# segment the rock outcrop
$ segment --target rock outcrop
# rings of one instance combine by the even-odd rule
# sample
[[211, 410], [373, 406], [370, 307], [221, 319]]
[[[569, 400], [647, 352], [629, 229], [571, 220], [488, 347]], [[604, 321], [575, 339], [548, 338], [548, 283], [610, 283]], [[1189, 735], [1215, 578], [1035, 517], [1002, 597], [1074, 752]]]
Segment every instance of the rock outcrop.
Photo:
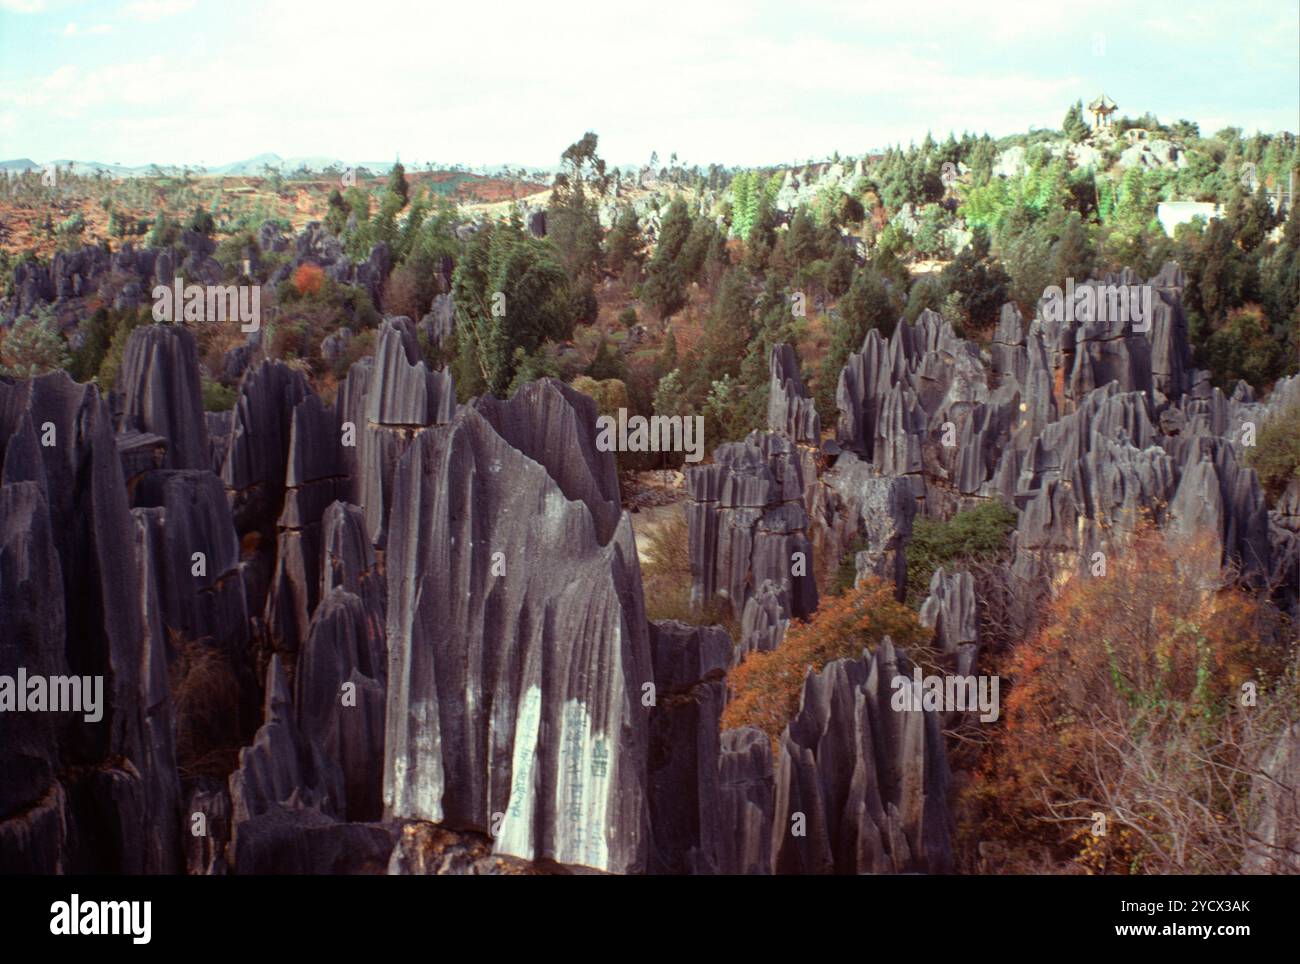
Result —
[[265, 360], [244, 376], [233, 414], [229, 446], [222, 466], [221, 479], [231, 495], [236, 527], [240, 533], [259, 532], [271, 537], [283, 505], [294, 409], [311, 392], [303, 374], [278, 361]]
[[812, 464], [808, 455], [783, 436], [754, 432], [743, 442], [723, 444], [714, 453], [714, 463], [686, 470], [686, 479], [691, 501], [685, 506], [689, 526], [693, 603], [704, 606], [717, 597], [725, 600], [736, 617], [742, 616], [747, 599], [768, 579], [788, 592], [791, 614], [800, 618], [816, 610], [817, 600], [812, 544], [808, 536], [808, 516], [805, 506], [806, 490], [812, 479]]
[[722, 829], [719, 839], [718, 872], [728, 874], [770, 874], [772, 869], [773, 814], [775, 803], [775, 790], [771, 744], [767, 735], [757, 728], [745, 727], [722, 732], [719, 759], [719, 825]]
[[0, 762], [6, 775], [0, 794], [0, 866], [9, 872], [175, 872], [180, 866], [175, 768], [169, 757], [170, 712], [160, 677], [165, 658], [157, 622], [143, 618], [153, 604], [149, 586], [141, 584], [141, 563], [109, 406], [92, 386], [76, 384], [59, 372], [18, 383], [0, 381], [0, 602], [0, 667], [6, 675], [45, 676], [47, 700], [56, 699], [53, 677], [69, 680], [56, 686], [61, 711], [0, 714]]
[[655, 677], [655, 704], [651, 710], [648, 767], [650, 818], [653, 844], [648, 869], [651, 873], [717, 874], [721, 838], [733, 829], [719, 824], [719, 722], [724, 702], [724, 676], [732, 658], [732, 641], [721, 627], [696, 627], [677, 622], [650, 623], [650, 645]]
[[893, 710], [894, 678], [912, 670], [886, 637], [872, 655], [838, 660], [806, 678], [800, 710], [782, 735], [775, 779], [775, 814], [773, 828], [773, 865], [776, 873], [855, 873], [946, 872], [951, 868], [953, 821], [948, 805], [949, 775], [937, 713]]
[[118, 377], [118, 430], [132, 429], [161, 436], [167, 442], [163, 468], [204, 469], [210, 466], [209, 444], [203, 408], [195, 339], [183, 325], [150, 325], [136, 328], [127, 340]]
[[961, 676], [971, 675], [975, 669], [979, 643], [979, 632], [974, 578], [967, 571], [948, 574], [941, 568], [935, 571], [929, 586], [929, 594], [920, 609], [920, 622], [934, 630], [936, 649], [950, 659], [952, 671]]
[[770, 358], [769, 396], [767, 422], [769, 432], [783, 435], [795, 443], [820, 444], [820, 420], [812, 398], [804, 387], [794, 349], [788, 343], [773, 346]]
[[558, 382], [545, 379], [521, 389], [508, 403], [485, 398], [458, 412], [450, 424], [417, 434], [395, 472], [387, 554], [389, 678], [384, 798], [386, 816], [423, 819], [490, 833], [498, 853], [620, 872], [645, 870], [650, 850], [647, 774], [648, 714], [641, 693], [654, 681], [635, 545], [629, 520], [618, 505], [614, 458], [594, 445], [595, 403]]
[[283, 652], [295, 652], [305, 635], [320, 597], [322, 546], [321, 520], [327, 507], [349, 493], [338, 423], [333, 413], [313, 393], [295, 406], [291, 425], [288, 465], [286, 470], [284, 503], [277, 525], [277, 545], [275, 569], [267, 602], [266, 622], [273, 644]]
[[[348, 397], [337, 404], [348, 406], [346, 412], [361, 434], [357, 468], [359, 483], [355, 495], [365, 510], [368, 529], [377, 547], [387, 542], [387, 522], [392, 500], [391, 484], [396, 465], [423, 428], [450, 422], [457, 408], [453, 381], [446, 371], [431, 372], [423, 362], [414, 326], [406, 317], [386, 318], [381, 327], [373, 367], [357, 378], [365, 383], [348, 389]], [[361, 408], [364, 424], [355, 421], [354, 407], [358, 389], [365, 393]]]
[[1243, 872], [1257, 874], [1300, 874], [1300, 724], [1293, 723], [1288, 729], [1280, 734], [1276, 743], [1260, 762], [1260, 773], [1254, 778], [1251, 791], [1254, 825], [1250, 828], [1251, 838], [1243, 864]]

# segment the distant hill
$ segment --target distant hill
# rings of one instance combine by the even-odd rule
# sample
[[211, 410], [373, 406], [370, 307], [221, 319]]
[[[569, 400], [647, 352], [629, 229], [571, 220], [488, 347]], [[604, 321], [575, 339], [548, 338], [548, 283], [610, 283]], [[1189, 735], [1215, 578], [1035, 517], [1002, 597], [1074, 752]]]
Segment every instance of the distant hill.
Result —
[[275, 168], [283, 168], [283, 159], [276, 153], [263, 153], [250, 158], [207, 169], [206, 173], [212, 175], [235, 176], [256, 176], [264, 174], [267, 166]]
[[[0, 161], [0, 172], [17, 174], [26, 171], [41, 171], [47, 163], [54, 163], [62, 170], [70, 167], [76, 174], [91, 176], [100, 173], [119, 178], [146, 177], [158, 174], [179, 175], [184, 171], [202, 177], [265, 177], [268, 166], [286, 176], [301, 171], [323, 174], [328, 171], [363, 170], [373, 176], [384, 177], [393, 167], [393, 160], [351, 162], [323, 155], [282, 157], [274, 152], [265, 152], [255, 156], [212, 167], [146, 164], [132, 166], [113, 163], [67, 159], [57, 159], [50, 162], [38, 162], [29, 158], [19, 158]], [[469, 165], [438, 163], [435, 169], [441, 171], [461, 171], [487, 177], [515, 177], [521, 170], [530, 176], [549, 176], [555, 172], [551, 169], [500, 164], [490, 165]], [[427, 165], [415, 163], [407, 166], [410, 173], [425, 171]]]
[[40, 163], [28, 158], [24, 158], [0, 162], [0, 171], [19, 173], [26, 171], [42, 171], [47, 164], [55, 164], [61, 171], [70, 169], [79, 176], [91, 176], [101, 173], [120, 178], [150, 176], [160, 172], [164, 174], [179, 174], [183, 168], [172, 165], [150, 165], [129, 166], [111, 163], [79, 160], [62, 158]]

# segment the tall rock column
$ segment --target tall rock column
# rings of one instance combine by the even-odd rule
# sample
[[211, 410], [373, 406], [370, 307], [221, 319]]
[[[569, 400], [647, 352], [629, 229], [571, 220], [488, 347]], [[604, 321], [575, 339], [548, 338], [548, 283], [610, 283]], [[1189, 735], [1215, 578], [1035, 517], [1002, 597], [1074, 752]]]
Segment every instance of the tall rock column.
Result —
[[593, 401], [548, 378], [523, 388], [508, 403], [485, 398], [458, 412], [450, 424], [417, 434], [394, 472], [387, 552], [389, 669], [384, 798], [387, 817], [414, 817], [493, 834], [496, 852], [620, 872], [644, 871], [649, 851], [647, 752], [653, 674], [635, 543], [629, 519], [619, 506], [614, 456], [595, 447], [597, 413]]

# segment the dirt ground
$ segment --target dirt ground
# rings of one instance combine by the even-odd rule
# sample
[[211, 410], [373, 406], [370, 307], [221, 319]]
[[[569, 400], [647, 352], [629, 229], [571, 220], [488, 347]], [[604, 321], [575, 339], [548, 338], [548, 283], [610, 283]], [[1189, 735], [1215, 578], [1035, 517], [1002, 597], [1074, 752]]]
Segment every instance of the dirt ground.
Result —
[[645, 547], [651, 536], [676, 518], [681, 518], [686, 496], [683, 474], [678, 471], [649, 471], [630, 474], [625, 480], [625, 506], [630, 510], [629, 514], [638, 547], [638, 554], [643, 565], [647, 560]]

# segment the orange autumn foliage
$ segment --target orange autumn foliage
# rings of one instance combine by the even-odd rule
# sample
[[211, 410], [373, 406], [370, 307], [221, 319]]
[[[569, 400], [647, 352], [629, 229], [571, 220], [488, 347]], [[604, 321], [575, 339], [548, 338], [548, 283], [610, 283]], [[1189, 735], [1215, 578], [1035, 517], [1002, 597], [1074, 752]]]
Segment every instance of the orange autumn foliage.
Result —
[[756, 726], [766, 732], [775, 744], [786, 725], [798, 711], [805, 675], [810, 666], [816, 672], [832, 661], [847, 657], [860, 657], [864, 649], [872, 649], [886, 636], [916, 657], [915, 650], [929, 642], [932, 632], [921, 625], [915, 612], [895, 599], [893, 586], [874, 578], [837, 596], [824, 598], [819, 609], [808, 621], [792, 623], [779, 647], [766, 653], [751, 653], [727, 677], [731, 698], [723, 712], [722, 729]]
[[[1172, 547], [1161, 532], [1149, 528], [1102, 576], [1076, 575], [1045, 611], [1041, 631], [1018, 647], [1001, 670], [1010, 690], [1003, 700], [1003, 726], [984, 753], [968, 800], [977, 816], [976, 839], [1005, 839], [1011, 848], [1024, 844], [1056, 860], [1070, 860], [1092, 872], [1141, 872], [1144, 850], [1123, 834], [1112, 834], [1101, 843], [1085, 830], [1091, 809], [1132, 787], [1134, 747], [1197, 745], [1210, 757], [1221, 742], [1225, 719], [1235, 706], [1243, 681], [1254, 680], [1262, 687], [1284, 674], [1288, 653], [1279, 636], [1280, 616], [1264, 597], [1223, 583], [1217, 543], [1207, 537]], [[1157, 841], [1163, 829], [1153, 822], [1149, 830]]]
[[324, 284], [325, 277], [323, 269], [317, 265], [310, 263], [304, 263], [295, 270], [292, 280], [292, 284], [300, 296], [313, 296], [319, 294]]

